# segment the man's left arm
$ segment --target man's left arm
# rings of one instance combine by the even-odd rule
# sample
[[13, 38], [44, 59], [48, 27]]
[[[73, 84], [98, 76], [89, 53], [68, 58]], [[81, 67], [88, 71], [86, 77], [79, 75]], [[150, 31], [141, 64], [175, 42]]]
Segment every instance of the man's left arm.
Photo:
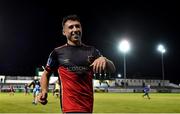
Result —
[[91, 65], [93, 67], [93, 71], [96, 73], [101, 73], [102, 71], [111, 72], [109, 73], [114, 73], [116, 69], [114, 63], [110, 60], [105, 57], [102, 56], [96, 59], [95, 60]]

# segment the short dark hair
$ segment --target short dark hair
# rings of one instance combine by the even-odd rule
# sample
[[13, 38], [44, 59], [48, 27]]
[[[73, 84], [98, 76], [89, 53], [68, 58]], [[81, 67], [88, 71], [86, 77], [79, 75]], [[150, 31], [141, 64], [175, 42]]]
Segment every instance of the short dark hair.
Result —
[[75, 14], [71, 15], [69, 15], [64, 17], [62, 21], [62, 28], [68, 20], [79, 21], [80, 23], [80, 18]]

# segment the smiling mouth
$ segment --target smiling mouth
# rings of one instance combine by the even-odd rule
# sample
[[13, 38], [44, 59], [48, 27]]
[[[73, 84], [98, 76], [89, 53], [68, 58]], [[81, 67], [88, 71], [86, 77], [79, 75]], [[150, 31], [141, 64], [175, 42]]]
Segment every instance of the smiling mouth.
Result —
[[80, 38], [80, 34], [82, 33], [78, 32], [80, 33], [72, 33], [72, 35], [75, 39], [79, 39]]
[[72, 36], [76, 39], [79, 39], [80, 37], [81, 36], [76, 34]]

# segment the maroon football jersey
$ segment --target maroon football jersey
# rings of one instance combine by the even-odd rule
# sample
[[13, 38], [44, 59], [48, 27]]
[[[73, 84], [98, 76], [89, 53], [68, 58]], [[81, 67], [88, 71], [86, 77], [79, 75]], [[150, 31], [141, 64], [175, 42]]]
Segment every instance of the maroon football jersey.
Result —
[[59, 77], [61, 85], [61, 107], [63, 112], [92, 112], [93, 108], [93, 80], [92, 82], [93, 76], [93, 72], [91, 67], [90, 66], [95, 59], [101, 56], [100, 52], [98, 50], [91, 46], [87, 46], [83, 44], [80, 46], [73, 46], [66, 44], [62, 46], [54, 49], [51, 53], [48, 59], [47, 65], [46, 66], [46, 70], [49, 71], [57, 70], [59, 74]]

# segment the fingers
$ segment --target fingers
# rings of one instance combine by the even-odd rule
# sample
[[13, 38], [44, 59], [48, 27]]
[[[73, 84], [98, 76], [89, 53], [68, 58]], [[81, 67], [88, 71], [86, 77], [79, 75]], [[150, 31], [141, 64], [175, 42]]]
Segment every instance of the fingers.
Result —
[[103, 71], [104, 71], [106, 66], [106, 62], [105, 60], [102, 64], [102, 66], [101, 66]]
[[100, 73], [105, 70], [106, 66], [106, 58], [104, 57], [100, 57], [96, 59], [90, 66], [93, 66], [93, 72], [98, 73]]
[[47, 102], [47, 93], [40, 93], [38, 97], [38, 101], [42, 104], [44, 105], [47, 104], [48, 100]]
[[99, 71], [100, 63], [99, 64], [98, 60], [94, 66], [96, 68], [94, 68], [96, 73], [100, 72]]

